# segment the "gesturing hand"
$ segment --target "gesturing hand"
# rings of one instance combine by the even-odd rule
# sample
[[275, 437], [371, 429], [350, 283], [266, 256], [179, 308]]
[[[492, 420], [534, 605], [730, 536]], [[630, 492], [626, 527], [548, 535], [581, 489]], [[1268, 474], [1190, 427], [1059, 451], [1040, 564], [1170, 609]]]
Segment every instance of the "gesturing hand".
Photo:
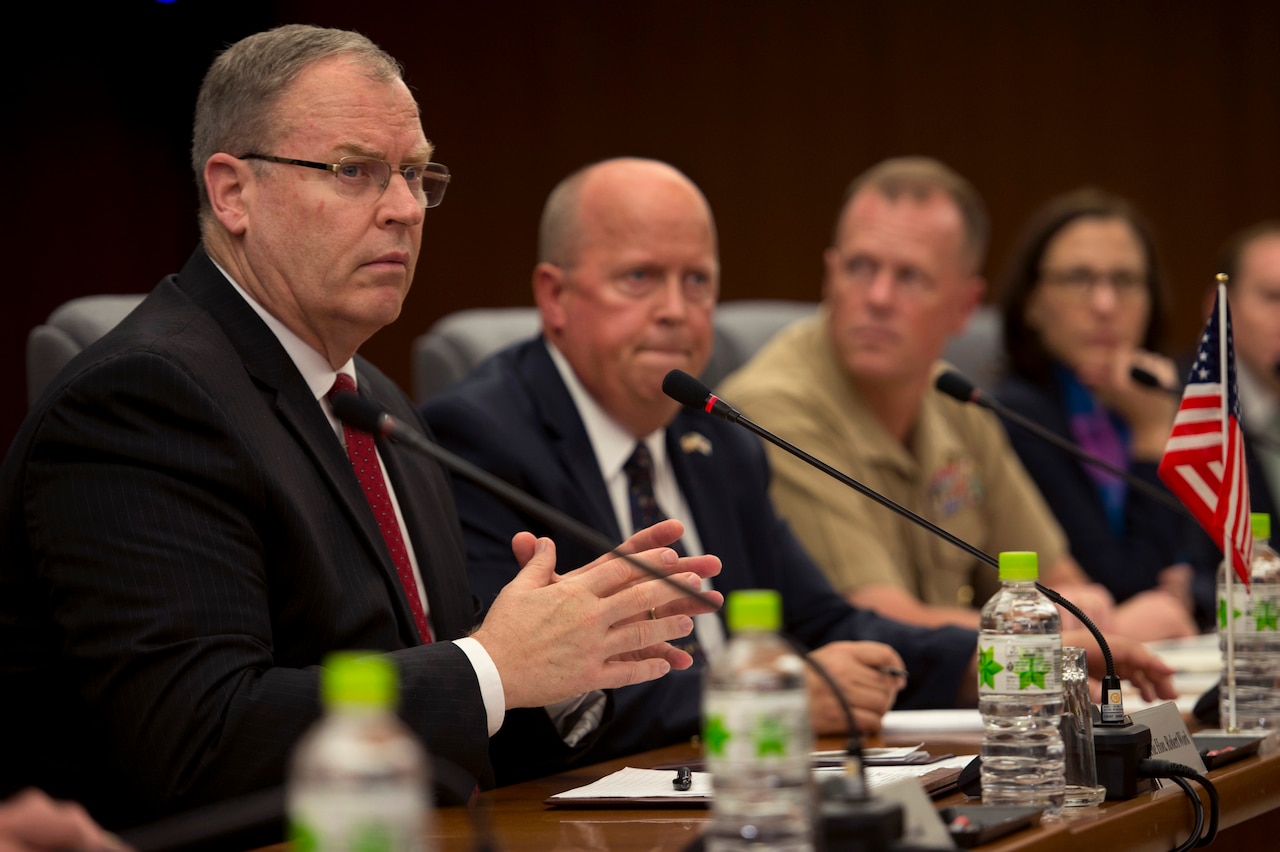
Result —
[[[520, 532], [512, 541], [513, 551], [524, 567], [498, 596], [474, 638], [484, 646], [501, 675], [508, 708], [546, 705], [594, 689], [619, 687], [655, 679], [674, 667], [685, 668], [692, 662], [688, 655], [666, 643], [688, 635], [693, 628], [692, 614], [710, 609], [671, 585], [656, 579], [626, 560], [608, 555], [557, 577], [553, 542]], [[720, 564], [716, 556], [680, 557], [662, 545], [678, 538], [683, 529], [677, 521], [667, 521], [636, 534], [619, 549], [691, 591], [700, 590], [703, 578], [718, 574]], [[713, 606], [719, 606], [721, 595], [705, 593]]]

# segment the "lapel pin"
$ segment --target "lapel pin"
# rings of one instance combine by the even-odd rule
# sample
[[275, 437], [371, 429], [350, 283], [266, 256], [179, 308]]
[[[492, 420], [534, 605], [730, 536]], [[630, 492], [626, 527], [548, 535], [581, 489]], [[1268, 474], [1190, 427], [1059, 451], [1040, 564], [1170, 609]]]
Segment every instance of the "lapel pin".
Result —
[[686, 454], [697, 452], [705, 456], [710, 456], [712, 452], [712, 445], [709, 439], [699, 432], [688, 432], [681, 436], [680, 441], [681, 450]]

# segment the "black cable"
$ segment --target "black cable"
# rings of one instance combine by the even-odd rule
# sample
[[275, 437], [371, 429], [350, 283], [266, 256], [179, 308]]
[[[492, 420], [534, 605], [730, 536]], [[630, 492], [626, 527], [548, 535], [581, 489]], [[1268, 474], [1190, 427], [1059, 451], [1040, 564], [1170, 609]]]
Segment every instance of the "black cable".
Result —
[[[1196, 829], [1186, 843], [1178, 848], [1174, 852], [1183, 852], [1192, 848], [1208, 846], [1215, 840], [1219, 829], [1220, 803], [1218, 792], [1211, 781], [1190, 767], [1169, 761], [1154, 759], [1145, 759], [1138, 764], [1138, 774], [1143, 777], [1152, 778], [1168, 778], [1179, 784], [1188, 794], [1194, 803], [1197, 813]], [[1200, 784], [1207, 792], [1210, 802], [1208, 829], [1204, 836], [1199, 836], [1203, 826], [1203, 805], [1198, 796], [1183, 779], [1191, 779]]]
[[811, 657], [809, 649], [792, 636], [780, 631], [777, 633], [823, 681], [836, 699], [845, 717], [848, 730], [845, 747], [847, 758], [846, 770], [849, 777], [847, 783], [853, 784], [856, 789], [850, 791], [856, 798], [864, 798], [867, 794], [861, 737], [851, 705], [844, 695], [837, 682], [824, 666]]
[[1169, 779], [1182, 788], [1192, 802], [1195, 818], [1195, 823], [1189, 838], [1172, 852], [1188, 852], [1198, 845], [1204, 825], [1204, 807], [1198, 795], [1192, 787], [1190, 782], [1180, 776], [1173, 776]]

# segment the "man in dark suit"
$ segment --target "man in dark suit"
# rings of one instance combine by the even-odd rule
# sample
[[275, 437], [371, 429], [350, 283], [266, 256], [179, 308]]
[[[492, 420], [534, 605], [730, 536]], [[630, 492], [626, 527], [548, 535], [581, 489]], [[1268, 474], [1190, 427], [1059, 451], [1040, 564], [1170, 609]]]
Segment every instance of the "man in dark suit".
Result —
[[[426, 403], [422, 412], [441, 443], [618, 540], [635, 524], [628, 498], [630, 458], [640, 445], [651, 460], [657, 504], [685, 524], [684, 547], [719, 555], [725, 570], [714, 580], [717, 590], [762, 587], [781, 590], [785, 628], [831, 670], [863, 729], [874, 730], [901, 690], [898, 707], [949, 706], [972, 699], [975, 634], [960, 628], [930, 630], [909, 626], [852, 607], [836, 593], [773, 510], [767, 494], [769, 470], [757, 439], [726, 422], [683, 410], [660, 391], [663, 377], [674, 367], [698, 375], [710, 356], [713, 311], [718, 289], [718, 262], [712, 213], [699, 190], [676, 169], [655, 161], [624, 159], [596, 164], [569, 177], [552, 192], [544, 211], [534, 293], [542, 316], [543, 336], [499, 353], [467, 379]], [[701, 662], [661, 682], [617, 690], [614, 722], [581, 760], [603, 759], [687, 738], [698, 731]], [[460, 480], [454, 483], [474, 587], [486, 606], [517, 569], [503, 542], [536, 523]], [[811, 716], [818, 732], [845, 731], [845, 716], [828, 689], [810, 675]], [[554, 770], [556, 754], [542, 754], [539, 762], [496, 763], [500, 782]], [[697, 625], [697, 641], [703, 646], [723, 642], [723, 627], [715, 615]], [[906, 682], [880, 670], [904, 666], [911, 674]]]
[[[486, 774], [489, 737], [525, 709], [653, 678], [692, 661], [665, 641], [689, 634], [698, 605], [628, 565], [602, 559], [553, 582], [555, 545], [524, 532], [513, 539], [513, 579], [481, 621], [465, 575], [463, 545], [447, 480], [436, 464], [337, 424], [326, 395], [346, 384], [414, 427], [420, 424], [405, 395], [355, 351], [369, 336], [396, 318], [413, 277], [426, 209], [440, 202], [449, 174], [431, 158], [415, 103], [394, 60], [359, 34], [294, 25], [249, 37], [223, 52], [206, 75], [197, 106], [192, 159], [201, 191], [202, 243], [181, 273], [163, 281], [131, 316], [67, 367], [27, 418], [0, 471], [4, 532], [0, 553], [0, 728], [7, 736], [0, 785], [37, 784], [57, 796], [78, 799], [111, 828], [282, 782], [288, 751], [319, 714], [318, 673], [326, 653], [343, 648], [386, 652], [400, 670], [400, 715], [423, 737], [444, 793], [465, 798]], [[718, 567], [713, 557], [679, 559], [666, 545], [682, 533], [674, 521], [640, 533], [627, 545], [647, 563], [695, 587]]]

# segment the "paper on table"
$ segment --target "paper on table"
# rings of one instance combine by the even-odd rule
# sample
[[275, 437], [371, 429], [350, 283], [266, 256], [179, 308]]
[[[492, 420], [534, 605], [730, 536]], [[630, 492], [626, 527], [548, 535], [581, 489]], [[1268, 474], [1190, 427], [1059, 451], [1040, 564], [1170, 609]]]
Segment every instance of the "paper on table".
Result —
[[[906, 758], [924, 748], [924, 742], [914, 746], [892, 747], [872, 747], [863, 749], [863, 759], [898, 760]], [[812, 758], [816, 760], [844, 758], [848, 752], [843, 749], [815, 751], [811, 753]]]
[[686, 791], [674, 790], [672, 783], [675, 776], [671, 770], [652, 770], [627, 767], [590, 784], [557, 794], [553, 799], [620, 798], [630, 799], [641, 798], [706, 798], [712, 795], [711, 774], [704, 772], [691, 772], [691, 788]]
[[1222, 662], [1217, 633], [1209, 633], [1186, 638], [1145, 643], [1147, 648], [1180, 673], [1220, 673]]
[[967, 709], [915, 710], [901, 711], [890, 711], [882, 717], [882, 737], [946, 733], [981, 733], [983, 729], [982, 717], [976, 709]]
[[[629, 800], [656, 798], [668, 799], [672, 798], [709, 799], [713, 797], [712, 775], [706, 772], [691, 772], [691, 788], [687, 791], [676, 791], [672, 786], [673, 772], [669, 770], [650, 770], [627, 767], [590, 784], [557, 794], [551, 800], [565, 800], [614, 798]], [[865, 772], [868, 787], [872, 788], [907, 777], [918, 778], [941, 769], [961, 768], [973, 759], [971, 755], [945, 759], [928, 765], [911, 765], [866, 767]], [[824, 777], [842, 772], [842, 768], [815, 768], [815, 777]]]

